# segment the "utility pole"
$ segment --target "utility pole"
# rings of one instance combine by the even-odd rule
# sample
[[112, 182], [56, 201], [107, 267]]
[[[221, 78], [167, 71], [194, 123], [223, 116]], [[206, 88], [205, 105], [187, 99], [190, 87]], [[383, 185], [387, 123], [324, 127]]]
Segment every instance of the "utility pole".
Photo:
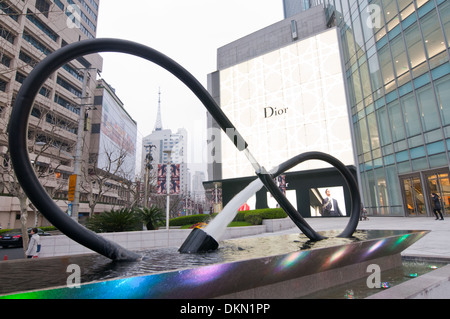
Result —
[[84, 130], [85, 124], [86, 106], [85, 99], [87, 99], [86, 92], [87, 94], [87, 85], [90, 77], [89, 72], [90, 68], [82, 68], [83, 74], [83, 81], [82, 94], [80, 104], [80, 111], [78, 127], [77, 138], [76, 150], [74, 160], [74, 170], [73, 175], [77, 176], [76, 177], [75, 182], [75, 191], [73, 201], [71, 202], [72, 206], [72, 211], [71, 216], [77, 223], [79, 220], [79, 215], [80, 183], [82, 162], [84, 139]]
[[153, 160], [153, 158], [151, 154], [152, 150], [152, 148], [156, 148], [156, 146], [151, 144], [149, 145], [145, 145], [145, 147], [147, 151], [146, 157], [145, 172], [145, 176], [144, 195], [144, 208], [148, 208], [148, 189], [150, 170], [153, 168], [151, 164]]

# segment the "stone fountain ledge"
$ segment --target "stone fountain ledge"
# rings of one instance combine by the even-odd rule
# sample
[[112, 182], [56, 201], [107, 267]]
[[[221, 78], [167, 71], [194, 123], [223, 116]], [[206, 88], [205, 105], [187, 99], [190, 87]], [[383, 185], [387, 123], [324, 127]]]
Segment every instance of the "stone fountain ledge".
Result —
[[[168, 247], [181, 246], [192, 231], [191, 229], [170, 229], [169, 232], [165, 230], [108, 233], [100, 234], [105, 238], [115, 242], [125, 248], [131, 250], [143, 250], [147, 249]], [[41, 236], [41, 241], [42, 249], [39, 256], [40, 258], [64, 256], [96, 253], [81, 245], [64, 235], [58, 235], [56, 236]], [[296, 227], [290, 218], [281, 219], [263, 220], [263, 225], [258, 226], [238, 227], [231, 227], [227, 228], [222, 240], [237, 238], [275, 232], [289, 229]]]
[[368, 297], [365, 299], [450, 299], [450, 265], [448, 265], [443, 267], [398, 285]]

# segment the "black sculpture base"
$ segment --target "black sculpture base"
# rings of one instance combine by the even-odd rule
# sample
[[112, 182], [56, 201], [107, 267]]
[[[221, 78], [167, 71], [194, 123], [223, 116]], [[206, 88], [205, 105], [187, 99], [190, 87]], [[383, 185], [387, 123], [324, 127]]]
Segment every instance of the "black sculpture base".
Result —
[[217, 249], [219, 245], [217, 241], [203, 230], [198, 228], [194, 228], [183, 244], [179, 249], [179, 252], [188, 254], [193, 253], [199, 253], [213, 251]]

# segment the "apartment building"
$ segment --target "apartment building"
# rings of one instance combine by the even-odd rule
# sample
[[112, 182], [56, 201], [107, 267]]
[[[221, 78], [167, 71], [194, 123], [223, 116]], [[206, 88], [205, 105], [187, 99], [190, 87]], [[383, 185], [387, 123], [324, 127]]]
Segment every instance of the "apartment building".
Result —
[[[0, 154], [2, 162], [0, 180], [0, 225], [4, 228], [14, 228], [20, 225], [20, 204], [14, 189], [14, 179], [8, 157], [7, 130], [8, 119], [17, 94], [23, 82], [34, 66], [51, 53], [73, 42], [95, 38], [99, 8], [99, 0], [36, 0], [20, 1], [0, 0]], [[100, 55], [95, 54], [84, 57], [80, 57], [63, 66], [45, 82], [35, 100], [29, 122], [29, 146], [30, 158], [43, 185], [64, 211], [68, 209], [68, 180], [74, 169], [74, 158], [80, 119], [80, 104], [89, 105], [93, 103], [94, 92], [97, 85], [97, 72], [102, 69], [102, 59]], [[47, 221], [29, 207], [28, 225], [46, 225]], [[89, 125], [84, 126], [84, 145], [89, 145], [90, 141]], [[80, 206], [80, 212], [89, 212], [85, 203]], [[91, 114], [87, 111], [85, 123], [89, 123]], [[83, 161], [87, 163], [89, 152], [85, 151]]]

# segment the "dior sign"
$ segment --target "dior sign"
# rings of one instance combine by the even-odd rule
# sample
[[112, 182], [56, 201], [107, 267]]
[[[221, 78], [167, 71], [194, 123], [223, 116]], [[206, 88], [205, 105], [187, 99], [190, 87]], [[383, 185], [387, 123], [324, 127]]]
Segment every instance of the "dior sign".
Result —
[[279, 109], [275, 107], [268, 107], [264, 108], [264, 118], [270, 118], [276, 116], [280, 116], [286, 114], [287, 114], [289, 108], [285, 108]]

